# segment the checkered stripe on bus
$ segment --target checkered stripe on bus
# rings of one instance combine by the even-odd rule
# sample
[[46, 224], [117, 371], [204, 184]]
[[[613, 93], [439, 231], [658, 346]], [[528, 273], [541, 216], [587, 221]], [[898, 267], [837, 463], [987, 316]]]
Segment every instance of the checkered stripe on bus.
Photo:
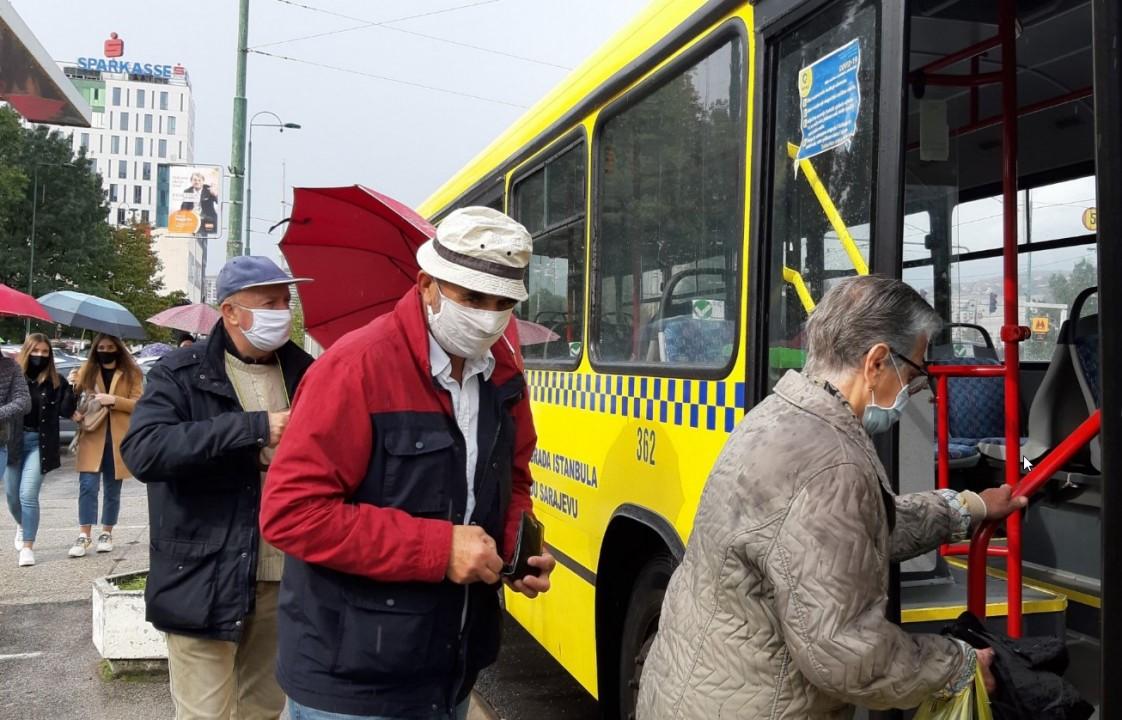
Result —
[[731, 432], [745, 411], [745, 387], [743, 382], [605, 375], [579, 374], [570, 372], [526, 369], [532, 402], [705, 430]]

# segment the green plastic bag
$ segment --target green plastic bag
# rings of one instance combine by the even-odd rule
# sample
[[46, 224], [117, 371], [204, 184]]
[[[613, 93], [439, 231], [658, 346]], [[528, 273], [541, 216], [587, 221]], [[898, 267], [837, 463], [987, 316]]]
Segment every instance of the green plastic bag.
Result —
[[974, 684], [968, 686], [951, 698], [944, 700], [930, 699], [919, 707], [913, 720], [993, 720], [989, 702], [980, 667], [976, 667]]

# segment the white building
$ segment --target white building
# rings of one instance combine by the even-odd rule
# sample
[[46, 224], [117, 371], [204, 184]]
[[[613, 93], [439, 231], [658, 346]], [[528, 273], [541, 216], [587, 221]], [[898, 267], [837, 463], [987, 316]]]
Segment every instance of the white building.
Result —
[[206, 290], [204, 270], [206, 261], [206, 244], [204, 239], [168, 235], [166, 229], [160, 228], [152, 231], [153, 249], [163, 265], [160, 276], [164, 283], [165, 292], [182, 291], [191, 302], [206, 302], [205, 295]]
[[218, 300], [217, 295], [217, 275], [207, 275], [204, 279], [204, 295], [203, 302], [204, 302], [213, 306], [217, 304]]
[[[158, 165], [193, 162], [194, 157], [194, 130], [195, 108], [188, 72], [180, 65], [165, 65], [118, 60], [110, 54], [110, 42], [118, 42], [115, 37], [105, 45], [106, 56], [114, 58], [86, 57], [75, 63], [59, 63], [64, 73], [90, 105], [93, 112], [89, 129], [57, 128], [71, 137], [75, 154], [83, 149], [90, 163], [101, 176], [109, 206], [108, 222], [116, 227], [131, 223], [154, 224], [156, 220]], [[192, 301], [202, 301], [206, 258], [206, 238], [170, 237], [154, 231], [153, 241], [157, 255], [164, 265], [163, 276], [166, 291], [182, 290]], [[123, 54], [124, 44], [120, 41], [117, 53]]]

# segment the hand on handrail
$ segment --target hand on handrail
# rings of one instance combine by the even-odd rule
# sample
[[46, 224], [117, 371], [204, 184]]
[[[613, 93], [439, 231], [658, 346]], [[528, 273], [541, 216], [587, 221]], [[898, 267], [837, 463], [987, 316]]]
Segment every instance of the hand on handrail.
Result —
[[1012, 488], [1008, 485], [1003, 485], [999, 487], [987, 489], [979, 494], [986, 507], [986, 521], [1000, 521], [1015, 512], [1028, 506], [1028, 498], [1024, 496], [1013, 496]]

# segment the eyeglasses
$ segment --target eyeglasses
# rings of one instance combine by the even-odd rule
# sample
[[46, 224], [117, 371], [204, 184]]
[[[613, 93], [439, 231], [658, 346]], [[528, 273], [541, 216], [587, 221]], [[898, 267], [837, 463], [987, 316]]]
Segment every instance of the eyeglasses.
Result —
[[891, 354], [900, 360], [915, 371], [918, 374], [908, 382], [907, 385], [909, 395], [914, 395], [927, 388], [935, 395], [936, 389], [935, 379], [929, 374], [925, 368], [917, 364], [901, 353], [892, 349]]

